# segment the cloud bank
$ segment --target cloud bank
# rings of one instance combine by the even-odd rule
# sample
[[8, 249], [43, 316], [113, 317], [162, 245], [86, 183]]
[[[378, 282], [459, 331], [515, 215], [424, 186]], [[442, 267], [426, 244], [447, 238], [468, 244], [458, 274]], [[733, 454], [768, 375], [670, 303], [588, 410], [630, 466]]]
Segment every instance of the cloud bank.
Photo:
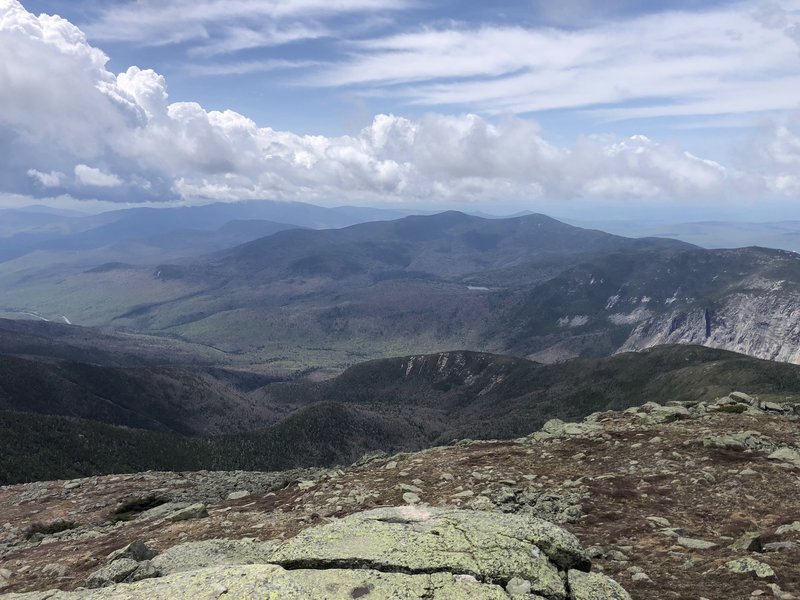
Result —
[[[624, 139], [585, 137], [569, 148], [548, 143], [535, 121], [509, 117], [490, 121], [474, 114], [429, 114], [415, 120], [381, 113], [357, 135], [334, 137], [303, 135], [261, 127], [245, 116], [232, 111], [208, 111], [195, 102], [169, 102], [166, 79], [154, 71], [133, 66], [118, 75], [108, 70], [108, 56], [88, 43], [83, 31], [61, 17], [29, 14], [17, 0], [0, 0], [0, 54], [15, 57], [0, 69], [0, 144], [8, 157], [0, 167], [0, 184], [5, 192], [103, 198], [116, 201], [223, 200], [266, 198], [352, 202], [450, 201], [578, 198], [721, 198], [743, 180], [754, 193], [797, 194], [798, 130], [795, 123], [784, 123], [766, 133], [760, 144], [762, 163], [759, 173], [743, 173], [640, 135]], [[241, 7], [271, 6], [275, 11], [280, 3], [240, 2]], [[414, 40], [413, 45], [431, 46], [426, 41]], [[399, 40], [399, 47], [411, 47], [411, 42]]]

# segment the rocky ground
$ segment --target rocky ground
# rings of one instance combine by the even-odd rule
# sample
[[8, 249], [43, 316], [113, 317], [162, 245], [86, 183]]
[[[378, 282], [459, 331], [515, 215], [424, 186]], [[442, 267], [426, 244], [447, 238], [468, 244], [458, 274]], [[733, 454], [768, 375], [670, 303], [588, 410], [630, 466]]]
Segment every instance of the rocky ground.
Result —
[[[400, 588], [411, 598], [423, 597], [626, 598], [603, 573], [622, 585], [633, 598], [668, 599], [800, 598], [800, 422], [796, 405], [769, 403], [737, 393], [712, 403], [660, 405], [650, 403], [621, 413], [596, 413], [581, 423], [548, 422], [541, 431], [514, 441], [472, 442], [468, 440], [412, 454], [367, 457], [349, 468], [278, 473], [142, 473], [0, 487], [0, 592], [99, 588], [85, 597], [167, 597], [177, 589], [203, 597], [246, 597], [266, 591], [231, 586], [230, 582], [269, 582], [280, 597], [300, 597], [305, 574], [333, 597], [390, 597]], [[497, 551], [509, 565], [521, 556], [542, 558], [545, 575], [535, 575], [527, 565], [496, 571]], [[541, 539], [529, 533], [548, 526], [539, 518], [560, 525]], [[472, 556], [477, 564], [458, 562], [460, 555]], [[108, 588], [102, 586], [139, 579], [144, 581]], [[347, 540], [360, 539], [361, 556]], [[489, 547], [490, 557], [473, 552]]]

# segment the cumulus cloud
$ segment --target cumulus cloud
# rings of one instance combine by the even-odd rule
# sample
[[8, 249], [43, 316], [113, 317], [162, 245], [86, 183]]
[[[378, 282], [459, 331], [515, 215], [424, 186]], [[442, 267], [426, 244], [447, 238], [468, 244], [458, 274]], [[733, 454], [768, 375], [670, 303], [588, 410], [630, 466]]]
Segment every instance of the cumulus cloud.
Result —
[[65, 176], [63, 173], [56, 171], [51, 171], [47, 173], [42, 172], [35, 169], [28, 169], [27, 175], [35, 179], [42, 187], [57, 187], [61, 185]]
[[758, 129], [752, 141], [749, 152], [739, 159], [746, 162], [751, 172], [749, 179], [752, 180], [757, 175], [755, 186], [761, 184], [770, 192], [788, 196], [800, 197], [800, 113], [794, 113], [783, 117], [771, 119]]
[[[492, 121], [474, 114], [430, 114], [414, 120], [383, 113], [357, 134], [337, 137], [302, 135], [261, 126], [234, 111], [208, 111], [195, 102], [170, 102], [165, 78], [154, 71], [133, 66], [116, 75], [107, 69], [108, 57], [88, 43], [82, 31], [60, 17], [30, 15], [16, 0], [0, 0], [0, 51], [19, 58], [0, 71], [0, 143], [14, 144], [15, 153], [0, 166], [1, 181], [14, 181], [13, 173], [77, 197], [92, 197], [101, 187], [104, 198], [123, 201], [271, 198], [310, 200], [324, 199], [385, 201], [470, 200], [590, 197], [711, 198], [722, 194], [732, 174], [719, 164], [640, 135], [626, 139], [586, 137], [570, 148], [549, 143], [534, 121], [509, 117]], [[782, 181], [772, 191], [793, 190], [791, 182]], [[59, 174], [74, 173], [74, 179]]]
[[98, 168], [91, 167], [83, 164], [77, 164], [74, 169], [76, 180], [79, 184], [90, 186], [103, 187], [115, 187], [122, 184], [122, 180], [112, 173], [108, 173]]

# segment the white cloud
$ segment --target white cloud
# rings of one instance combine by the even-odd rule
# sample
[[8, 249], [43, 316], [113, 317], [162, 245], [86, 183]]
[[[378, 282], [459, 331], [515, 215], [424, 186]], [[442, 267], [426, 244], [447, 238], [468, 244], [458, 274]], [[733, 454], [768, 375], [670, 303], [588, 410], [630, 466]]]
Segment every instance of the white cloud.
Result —
[[200, 77], [217, 76], [242, 75], [268, 72], [282, 70], [299, 69], [320, 65], [318, 61], [293, 61], [278, 59], [268, 59], [264, 60], [256, 60], [216, 63], [190, 64], [183, 69], [187, 74]]
[[778, 22], [765, 22], [763, 15], [753, 11], [754, 3], [741, 3], [710, 10], [687, 12], [676, 11], [614, 20], [578, 29], [487, 25], [479, 27], [465, 25], [398, 33], [353, 44], [352, 59], [309, 76], [308, 84], [334, 87], [349, 86], [427, 106], [468, 106], [492, 113], [523, 113], [553, 109], [602, 108], [601, 117], [611, 119], [680, 115], [707, 115], [789, 109], [800, 106], [800, 56], [796, 42], [800, 33], [800, 13], [795, 0], [788, 10], [779, 6]]
[[57, 187], [61, 185], [64, 179], [65, 174], [57, 171], [43, 172], [42, 172], [32, 168], [27, 171], [27, 175], [35, 179], [42, 187]]
[[[749, 151], [739, 158], [751, 171], [749, 186], [763, 185], [767, 191], [791, 197], [800, 197], [800, 112], [769, 120], [757, 131], [749, 147]], [[758, 175], [753, 183], [754, 174]]]
[[[24, 181], [55, 182], [54, 173], [75, 172], [74, 181], [59, 177], [60, 191], [80, 197], [103, 190], [104, 197], [119, 200], [222, 199], [271, 198], [350, 201], [447, 201], [586, 198], [722, 198], [731, 182], [741, 178], [715, 162], [696, 157], [676, 147], [636, 135], [627, 139], [586, 137], [570, 148], [549, 143], [534, 121], [508, 117], [493, 122], [474, 114], [429, 114], [415, 120], [380, 114], [357, 135], [332, 137], [303, 135], [261, 127], [245, 116], [232, 111], [208, 111], [195, 102], [169, 102], [166, 79], [154, 71], [133, 66], [116, 76], [107, 69], [107, 56], [87, 43], [83, 33], [62, 18], [31, 15], [15, 0], [0, 0], [0, 53], [20, 58], [0, 70], [0, 140], [10, 140], [24, 168], [11, 161], [0, 164], [0, 180], [13, 180], [17, 168]], [[774, 179], [793, 172], [779, 169], [768, 172], [775, 184], [753, 184], [777, 193], [795, 193], [790, 179]], [[772, 164], [786, 163], [796, 143], [787, 138], [773, 153]], [[504, 69], [521, 48], [512, 45], [507, 57], [488, 58], [486, 65]], [[567, 45], [570, 53], [585, 56], [585, 47]], [[566, 65], [576, 60], [562, 55]], [[463, 71], [469, 66], [459, 59]], [[435, 36], [428, 43], [442, 42]]]
[[189, 54], [194, 56], [209, 57], [221, 54], [229, 54], [248, 49], [277, 46], [301, 40], [314, 39], [331, 35], [327, 29], [319, 25], [312, 26], [297, 24], [282, 28], [272, 25], [255, 30], [248, 27], [229, 27], [224, 29], [220, 37], [213, 41], [207, 41], [203, 45], [190, 49]]
[[194, 44], [193, 53], [207, 56], [232, 52], [248, 48], [274, 46], [298, 40], [315, 38], [329, 34], [322, 21], [339, 15], [356, 14], [368, 15], [377, 12], [397, 11], [409, 5], [403, 0], [174, 0], [168, 3], [157, 0], [134, 0], [125, 2], [110, 3], [101, 10], [99, 18], [84, 27], [91, 37], [100, 41], [129, 42], [153, 46], [187, 43]]
[[74, 171], [76, 179], [80, 184], [84, 185], [100, 187], [115, 187], [123, 184], [122, 180], [114, 174], [105, 172], [98, 168], [90, 167], [83, 164], [75, 165]]

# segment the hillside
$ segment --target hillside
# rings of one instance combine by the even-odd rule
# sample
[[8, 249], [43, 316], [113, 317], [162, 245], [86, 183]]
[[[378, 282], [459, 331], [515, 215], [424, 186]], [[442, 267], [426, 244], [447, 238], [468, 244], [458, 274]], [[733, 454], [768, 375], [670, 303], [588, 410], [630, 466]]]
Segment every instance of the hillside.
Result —
[[[592, 257], [612, 251], [638, 251], [648, 248], [689, 248], [684, 244], [667, 240], [634, 240], [570, 226], [538, 214], [508, 219], [487, 219], [450, 212], [356, 225], [338, 230], [287, 230], [201, 259], [143, 267], [109, 264], [58, 279], [58, 297], [51, 295], [48, 277], [10, 281], [7, 293], [0, 293], [0, 302], [9, 309], [35, 311], [46, 318], [64, 314], [73, 322], [175, 336], [281, 367], [342, 367], [368, 358], [460, 348], [503, 351], [503, 340], [497, 338], [498, 317], [514, 306], [520, 291], [526, 289]], [[496, 273], [489, 286], [477, 282], [475, 273]]]
[[646, 252], [609, 254], [568, 270], [532, 289], [521, 303], [509, 312], [499, 335], [507, 335], [509, 352], [542, 360], [588, 354], [597, 356], [619, 351], [636, 350], [662, 344], [687, 343], [736, 351], [767, 359], [798, 363], [797, 310], [797, 293], [800, 282], [800, 254], [760, 248], [745, 248], [732, 250], [655, 250]]
[[[191, 435], [228, 433], [263, 427], [279, 418], [266, 407], [246, 398], [236, 387], [237, 372], [230, 373], [163, 367], [140, 367], [128, 368], [108, 367], [67, 361], [55, 363], [30, 360], [0, 355], [0, 411], [18, 411], [84, 418], [116, 425]], [[261, 384], [271, 380], [267, 377], [261, 377]]]
[[[785, 362], [800, 362], [797, 288], [800, 277], [800, 257], [794, 253], [760, 248], [706, 250], [668, 239], [631, 239], [574, 227], [539, 214], [503, 219], [487, 219], [451, 212], [321, 230], [290, 229], [202, 257], [147, 265], [102, 261], [76, 272], [53, 267], [50, 272], [36, 271], [34, 255], [0, 267], [0, 304], [7, 312], [181, 340], [205, 347], [224, 361], [258, 363], [271, 370], [327, 369], [333, 373], [372, 358], [463, 349], [521, 356], [548, 363], [575, 357], [600, 357], [661, 344], [697, 344]], [[171, 233], [163, 238], [179, 248], [192, 242]], [[249, 230], [250, 225], [232, 224], [233, 230]]]
[[0, 354], [45, 361], [64, 360], [108, 366], [137, 366], [194, 365], [217, 366], [243, 364], [239, 359], [207, 346], [199, 345], [172, 338], [69, 325], [62, 322], [0, 318]]
[[[516, 358], [466, 352], [459, 352], [372, 361], [352, 368], [334, 379], [322, 382], [276, 382], [231, 394], [234, 380], [220, 381], [218, 373], [183, 372], [176, 369], [113, 369], [67, 363], [41, 364], [43, 379], [24, 384], [37, 391], [35, 403], [22, 387], [8, 388], [0, 414], [3, 448], [0, 458], [1, 483], [148, 469], [273, 470], [349, 463], [366, 452], [418, 450], [460, 439], [514, 438], [533, 430], [552, 418], [577, 420], [595, 411], [625, 409], [647, 398], [656, 401], [710, 401], [737, 389], [758, 394], [764, 400], [800, 401], [800, 367], [700, 347], [669, 346], [601, 359], [579, 359], [547, 366]], [[63, 389], [47, 386], [58, 376], [69, 382]], [[202, 437], [181, 437], [174, 433], [206, 434]], [[16, 360], [3, 359], [0, 364], [17, 365]], [[117, 398], [112, 406], [107, 401], [108, 395]], [[8, 389], [23, 390], [9, 396]], [[101, 387], [115, 381], [116, 387]]]
[[[162, 598], [213, 593], [242, 599], [272, 593], [288, 598], [328, 597], [342, 599], [365, 596], [424, 598], [524, 598], [528, 589], [549, 600], [599, 600], [774, 597], [789, 600], [799, 595], [800, 525], [795, 518], [800, 456], [796, 402], [766, 402], [738, 392], [711, 402], [646, 402], [623, 412], [599, 412], [578, 423], [550, 420], [539, 430], [514, 440], [462, 442], [417, 453], [367, 458], [349, 467], [305, 472], [152, 472], [36, 483], [0, 488], [0, 557], [0, 590], [19, 600], [135, 598]], [[530, 556], [549, 562], [533, 568]]]
[[505, 219], [488, 219], [449, 212], [326, 230], [289, 229], [201, 258], [146, 266], [106, 263], [58, 279], [56, 294], [50, 277], [34, 277], [10, 283], [0, 300], [7, 309], [34, 311], [45, 319], [69, 318], [73, 322], [177, 338], [275, 369], [325, 368], [336, 371], [371, 358], [464, 349], [529, 357], [543, 363], [575, 357], [599, 357], [666, 343], [687, 343], [737, 351], [761, 358], [798, 363], [796, 284], [800, 279], [800, 258], [793, 253], [759, 248], [705, 250], [672, 240], [626, 238], [571, 226], [537, 214]]

